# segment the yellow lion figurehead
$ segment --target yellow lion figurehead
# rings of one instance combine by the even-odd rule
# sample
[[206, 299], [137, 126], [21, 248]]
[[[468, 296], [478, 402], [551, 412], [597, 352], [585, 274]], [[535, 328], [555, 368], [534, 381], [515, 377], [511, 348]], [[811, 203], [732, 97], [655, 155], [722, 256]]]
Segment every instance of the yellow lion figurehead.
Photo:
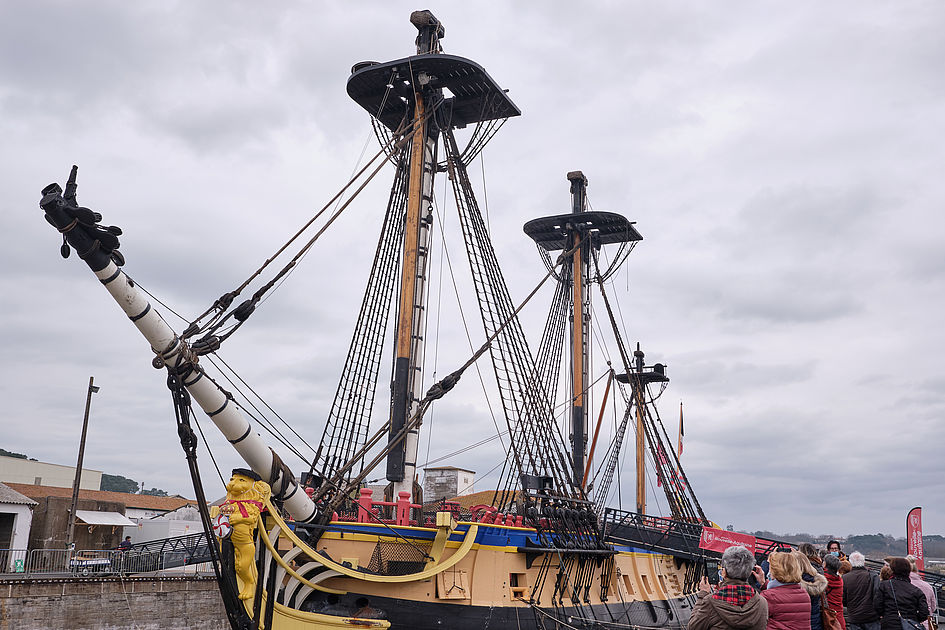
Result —
[[249, 469], [237, 468], [232, 471], [231, 477], [226, 486], [227, 492], [227, 500], [221, 508], [221, 512], [231, 515], [241, 514], [245, 516], [255, 517], [260, 513], [266, 501], [271, 496], [271, 489], [268, 483], [264, 482], [258, 474]]

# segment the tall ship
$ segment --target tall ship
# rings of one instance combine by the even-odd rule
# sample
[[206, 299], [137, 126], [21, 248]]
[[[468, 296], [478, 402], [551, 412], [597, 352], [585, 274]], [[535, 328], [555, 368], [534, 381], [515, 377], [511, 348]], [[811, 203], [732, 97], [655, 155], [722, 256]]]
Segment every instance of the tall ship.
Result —
[[[522, 298], [512, 299], [469, 175], [469, 167], [507, 120], [521, 113], [506, 91], [477, 62], [442, 52], [445, 27], [430, 11], [416, 11], [409, 18], [417, 30], [415, 54], [392, 61], [357, 63], [347, 82], [347, 94], [369, 114], [381, 149], [310, 221], [240, 286], [224, 294], [179, 332], [168, 325], [148, 296], [123, 270], [118, 227], [102, 225], [102, 215], [78, 204], [76, 166], [65, 185], [47, 185], [40, 204], [47, 221], [61, 233], [63, 257], [75, 250], [149, 343], [153, 367], [165, 371], [176, 414], [178, 432], [208, 535], [216, 536], [212, 559], [229, 622], [234, 629], [433, 628], [681, 628], [687, 624], [696, 586], [707, 566], [691, 535], [708, 524], [654, 403], [669, 383], [664, 364], [647, 364], [641, 346], [623, 339], [620, 306], [608, 292], [608, 283], [642, 238], [634, 223], [619, 213], [592, 210], [587, 198], [588, 178], [578, 170], [562, 178], [561, 211], [527, 220], [521, 239], [537, 247], [533, 289]], [[274, 449], [258, 433], [238, 395], [226, 390], [211, 368], [219, 351], [252, 315], [376, 175], [393, 169], [393, 182], [380, 226], [360, 228], [377, 246], [334, 398], [317, 444], [294, 431]], [[420, 433], [437, 400], [450, 396], [471, 366], [484, 372], [492, 367], [491, 405], [505, 424], [506, 457], [494, 490], [479, 504], [467, 507], [449, 500], [425, 501], [416, 478]], [[438, 226], [433, 182], [444, 178], [457, 214], [481, 324], [481, 344], [455, 362], [449, 375], [434, 380], [424, 370], [429, 338], [430, 261]], [[204, 485], [198, 461], [208, 466], [195, 408], [199, 407], [246, 463], [232, 472], [222, 506], [210, 507], [207, 499], [223, 491], [215, 484]], [[631, 512], [607, 507], [624, 450], [636, 455], [636, 510]], [[671, 508], [671, 518], [647, 516], [645, 483], [648, 459]], [[519, 312], [544, 292], [552, 295], [543, 327], [529, 341]], [[389, 376], [390, 409], [374, 411], [378, 385]], [[594, 349], [606, 335], [611, 350], [604, 370], [594, 363]], [[278, 452], [288, 450], [309, 463], [308, 470], [290, 470]], [[606, 440], [601, 426], [606, 406], [621, 409]], [[387, 481], [383, 489], [371, 489], [367, 480], [380, 475]]]

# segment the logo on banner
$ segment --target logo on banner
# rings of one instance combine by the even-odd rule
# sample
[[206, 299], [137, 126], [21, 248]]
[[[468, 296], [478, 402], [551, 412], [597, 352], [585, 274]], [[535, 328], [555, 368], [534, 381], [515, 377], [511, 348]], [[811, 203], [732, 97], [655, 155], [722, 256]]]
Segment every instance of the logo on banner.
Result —
[[756, 539], [754, 536], [707, 527], [703, 527], [699, 547], [707, 550], [723, 552], [731, 546], [742, 546], [754, 553], [756, 543]]

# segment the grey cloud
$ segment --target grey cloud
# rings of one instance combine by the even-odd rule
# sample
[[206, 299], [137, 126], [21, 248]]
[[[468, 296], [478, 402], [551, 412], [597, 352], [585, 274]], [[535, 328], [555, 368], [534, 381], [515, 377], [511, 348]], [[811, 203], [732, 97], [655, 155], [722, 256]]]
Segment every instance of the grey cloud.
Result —
[[[719, 522], [749, 529], [893, 532], [902, 525], [901, 503], [920, 504], [942, 472], [933, 448], [943, 440], [939, 372], [943, 343], [940, 328], [942, 157], [941, 6], [923, 2], [892, 8], [859, 3], [770, 5], [740, 2], [723, 11], [694, 5], [590, 4], [580, 10], [560, 1], [549, 5], [443, 8], [446, 51], [478, 60], [523, 108], [484, 152], [490, 222], [515, 302], [533, 287], [544, 271], [521, 226], [528, 218], [568, 210], [567, 170], [584, 169], [594, 209], [620, 211], [636, 222], [645, 237], [609, 290], [626, 322], [625, 341], [642, 341], [648, 359], [669, 363], [672, 382], [660, 402], [668, 431], [674, 431], [676, 400], [685, 400], [687, 429], [684, 463], [707, 512]], [[3, 447], [64, 464], [72, 460], [88, 374], [104, 386], [94, 403], [89, 465], [189, 495], [162, 375], [149, 366], [150, 352], [79, 262], [57, 258], [58, 238], [38, 216], [38, 189], [80, 163], [80, 199], [123, 228], [129, 273], [187, 317], [244, 279], [347, 178], [370, 133], [364, 113], [343, 92], [351, 63], [409, 55], [414, 35], [406, 2], [274, 9], [245, 1], [222, 13], [194, 3], [166, 6], [97, 2], [76, 6], [37, 2], [0, 8], [0, 190], [17, 234], [2, 249], [0, 391], [12, 416], [28, 419], [32, 432], [5, 422]], [[373, 247], [371, 223], [386, 201], [388, 171], [223, 350], [223, 356], [306, 438], [317, 439], [335, 387]], [[432, 417], [431, 456], [455, 450], [496, 431], [470, 371]], [[446, 277], [437, 370], [460, 365], [470, 353]], [[450, 462], [485, 472], [504, 455], [494, 442]], [[231, 448], [201, 419], [221, 468], [237, 465]], [[543, 322], [538, 297], [524, 316], [532, 343]], [[475, 345], [483, 339], [473, 300], [464, 303]], [[461, 287], [469, 285], [461, 250], [450, 245]], [[457, 236], [453, 208], [444, 202], [450, 236]], [[382, 417], [387, 385], [382, 375], [376, 407]], [[129, 454], [128, 432], [148, 445]], [[816, 493], [833, 497], [830, 507], [808, 500]], [[625, 498], [631, 490], [630, 463], [623, 473]], [[752, 479], [732, 492], [732, 474]], [[929, 505], [929, 531], [942, 513]], [[216, 476], [202, 449], [204, 475]], [[452, 195], [441, 179], [435, 194]]]

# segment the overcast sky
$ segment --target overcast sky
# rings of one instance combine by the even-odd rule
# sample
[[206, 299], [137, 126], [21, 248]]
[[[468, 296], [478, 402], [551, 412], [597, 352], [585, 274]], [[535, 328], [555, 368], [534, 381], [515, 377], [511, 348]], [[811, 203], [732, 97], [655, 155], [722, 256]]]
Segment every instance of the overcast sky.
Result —
[[[621, 305], [628, 341], [641, 342], [649, 360], [667, 363], [672, 382], [659, 402], [671, 436], [675, 434], [680, 400], [686, 409], [684, 466], [706, 513], [718, 523], [746, 530], [848, 534], [881, 532], [903, 536], [906, 511], [921, 504], [926, 532], [944, 534], [945, 386], [942, 309], [945, 298], [945, 147], [945, 6], [937, 2], [745, 2], [442, 3], [432, 8], [446, 26], [445, 51], [480, 62], [522, 110], [484, 151], [484, 163], [471, 168], [515, 302], [545, 273], [521, 226], [528, 219], [569, 210], [567, 171], [584, 170], [593, 209], [623, 212], [645, 236], [610, 289]], [[344, 93], [350, 67], [360, 60], [386, 61], [412, 54], [415, 31], [407, 19], [415, 4], [388, 1], [355, 3], [140, 2], [0, 3], [0, 198], [7, 223], [0, 280], [0, 395], [5, 403], [0, 446], [48, 462], [74, 464], [89, 375], [103, 388], [93, 401], [85, 466], [193, 497], [162, 373], [152, 369], [146, 343], [81, 262], [59, 257], [59, 236], [42, 220], [38, 191], [79, 164], [79, 200], [125, 230], [122, 242], [129, 275], [187, 318], [242, 281], [344, 183], [363, 155], [376, 150], [367, 115]], [[220, 354], [309, 442], [317, 442], [333, 395], [392, 175], [387, 169]], [[426, 423], [421, 463], [496, 433], [474, 372], [469, 373]], [[448, 338], [434, 352], [440, 376], [460, 365], [469, 353], [440, 254], [435, 255], [431, 325]], [[503, 459], [497, 441], [441, 463], [488, 473]], [[448, 240], [458, 228], [441, 178], [435, 188]], [[223, 470], [240, 464], [223, 439], [207, 435]], [[537, 346], [543, 307], [538, 303], [525, 314], [531, 342]], [[463, 301], [475, 344], [483, 341], [473, 299]], [[212, 496], [222, 492], [203, 447], [200, 460]], [[460, 243], [448, 245], [457, 277], [468, 276]], [[633, 504], [630, 460], [622, 473], [623, 506]], [[664, 499], [651, 495], [650, 512], [668, 514]], [[492, 488], [494, 473], [475, 488]]]

